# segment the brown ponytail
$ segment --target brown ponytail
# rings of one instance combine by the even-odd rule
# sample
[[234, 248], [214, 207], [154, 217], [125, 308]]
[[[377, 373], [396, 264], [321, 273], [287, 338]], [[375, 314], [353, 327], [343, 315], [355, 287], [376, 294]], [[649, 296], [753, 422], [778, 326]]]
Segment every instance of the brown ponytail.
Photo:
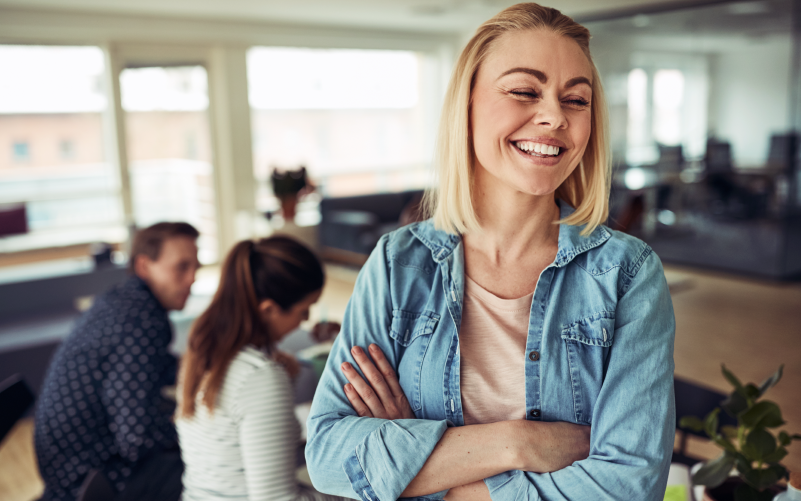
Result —
[[210, 305], [191, 327], [187, 352], [181, 362], [180, 380], [182, 388], [178, 416], [189, 418], [195, 414], [197, 393], [204, 390], [202, 401], [212, 412], [230, 362], [246, 345], [251, 344], [270, 352], [274, 349], [269, 330], [259, 308], [260, 301], [271, 298], [284, 310], [288, 310], [308, 295], [322, 288], [324, 281], [324, 273], [318, 258], [307, 248], [289, 237], [275, 236], [255, 242], [248, 240], [237, 243], [227, 256], [222, 267], [220, 284]]

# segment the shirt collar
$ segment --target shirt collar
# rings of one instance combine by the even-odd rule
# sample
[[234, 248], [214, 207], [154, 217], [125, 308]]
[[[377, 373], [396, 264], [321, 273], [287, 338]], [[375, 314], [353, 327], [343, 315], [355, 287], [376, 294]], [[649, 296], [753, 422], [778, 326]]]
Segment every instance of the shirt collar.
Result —
[[[603, 226], [598, 226], [588, 236], [580, 235], [585, 226], [561, 224], [559, 230], [558, 249], [554, 264], [557, 268], [567, 264], [578, 255], [603, 243], [611, 237], [610, 232]], [[449, 257], [461, 242], [461, 237], [435, 228], [431, 219], [412, 226], [411, 230], [412, 234], [431, 250], [434, 261], [438, 263]], [[556, 200], [560, 208], [560, 218], [564, 219], [572, 214], [575, 210], [570, 205], [560, 200]]]

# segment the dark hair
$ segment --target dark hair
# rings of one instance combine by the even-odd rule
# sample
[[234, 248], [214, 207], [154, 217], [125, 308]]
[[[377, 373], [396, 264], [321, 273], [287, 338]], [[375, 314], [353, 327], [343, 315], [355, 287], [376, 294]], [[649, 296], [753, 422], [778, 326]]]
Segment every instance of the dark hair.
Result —
[[212, 412], [230, 362], [248, 343], [272, 352], [273, 342], [259, 307], [261, 301], [271, 299], [286, 311], [312, 293], [321, 289], [324, 284], [324, 272], [320, 262], [313, 252], [297, 241], [284, 236], [273, 236], [255, 242], [248, 240], [237, 243], [227, 256], [222, 268], [220, 284], [210, 305], [194, 324], [190, 333], [187, 352], [182, 359], [180, 376], [182, 388], [179, 416], [193, 417], [196, 407], [197, 392], [204, 389], [203, 402]]
[[134, 237], [129, 262], [129, 271], [134, 274], [135, 261], [137, 256], [142, 255], [147, 256], [150, 260], [154, 261], [158, 260], [160, 254], [164, 243], [167, 239], [180, 236], [185, 236], [196, 240], [199, 236], [198, 230], [188, 223], [184, 222], [161, 222], [137, 231]]

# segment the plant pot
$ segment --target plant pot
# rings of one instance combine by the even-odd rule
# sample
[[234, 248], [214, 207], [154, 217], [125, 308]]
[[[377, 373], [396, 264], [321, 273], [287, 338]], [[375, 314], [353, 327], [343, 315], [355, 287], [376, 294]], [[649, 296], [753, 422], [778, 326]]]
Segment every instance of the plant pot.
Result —
[[[739, 477], [730, 477], [719, 486], [714, 488], [706, 487], [704, 491], [704, 496], [703, 501], [734, 501], [734, 493], [737, 488], [745, 482]], [[767, 501], [771, 501], [775, 495], [786, 490], [779, 486], [772, 486], [766, 490], [765, 498]]]

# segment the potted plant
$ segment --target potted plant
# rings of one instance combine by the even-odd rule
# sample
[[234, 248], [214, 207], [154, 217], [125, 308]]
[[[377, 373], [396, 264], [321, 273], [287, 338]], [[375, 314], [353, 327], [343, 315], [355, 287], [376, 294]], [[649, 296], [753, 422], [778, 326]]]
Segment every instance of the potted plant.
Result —
[[[767, 390], [776, 385], [782, 377], [783, 365], [759, 386], [749, 383], [744, 385], [723, 364], [722, 371], [724, 376], [735, 388], [728, 398], [702, 420], [695, 416], [681, 417], [680, 426], [698, 431], [704, 431], [712, 441], [723, 449], [721, 456], [704, 464], [693, 476], [693, 484], [707, 486], [707, 494], [719, 501], [771, 501], [778, 490], [777, 485], [780, 479], [788, 478], [788, 471], [779, 463], [787, 454], [787, 448], [793, 440], [801, 440], [801, 435], [791, 435], [784, 431], [776, 433], [771, 431], [785, 424], [779, 407], [776, 403], [761, 399]], [[736, 418], [737, 426], [724, 426], [719, 428], [719, 415], [721, 410]], [[731, 472], [736, 469], [737, 474], [729, 479]]]
[[281, 205], [283, 219], [289, 222], [294, 221], [297, 205], [300, 197], [313, 189], [304, 166], [300, 166], [297, 170], [292, 170], [284, 172], [274, 169], [271, 175], [271, 181], [274, 194], [279, 200]]

